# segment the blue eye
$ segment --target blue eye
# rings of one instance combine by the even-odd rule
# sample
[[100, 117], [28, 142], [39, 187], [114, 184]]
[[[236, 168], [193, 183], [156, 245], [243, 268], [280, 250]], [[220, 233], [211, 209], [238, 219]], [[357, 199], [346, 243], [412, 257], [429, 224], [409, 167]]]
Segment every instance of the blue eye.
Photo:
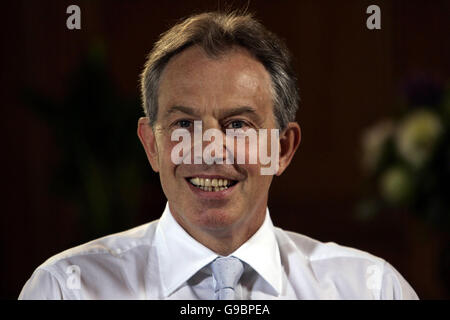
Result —
[[177, 121], [177, 124], [182, 128], [189, 128], [191, 124], [191, 121], [187, 120], [181, 120]]
[[242, 127], [246, 124], [243, 121], [239, 120], [234, 120], [229, 123], [229, 127], [231, 124], [231, 129], [239, 129], [244, 128]]

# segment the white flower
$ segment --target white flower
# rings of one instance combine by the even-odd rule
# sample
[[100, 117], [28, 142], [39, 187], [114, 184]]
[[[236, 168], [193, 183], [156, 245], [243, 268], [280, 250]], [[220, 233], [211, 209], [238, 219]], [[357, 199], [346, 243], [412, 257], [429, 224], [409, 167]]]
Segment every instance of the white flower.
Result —
[[395, 205], [404, 204], [411, 198], [413, 189], [412, 183], [412, 179], [408, 171], [401, 167], [397, 166], [389, 169], [384, 172], [380, 178], [380, 192], [384, 199], [389, 203]]
[[378, 164], [382, 155], [383, 147], [387, 140], [393, 135], [394, 131], [394, 125], [391, 119], [387, 119], [389, 120], [384, 120], [378, 123], [364, 132], [362, 138], [363, 156], [363, 160], [362, 158], [364, 168], [369, 171], [373, 171]]
[[411, 165], [416, 168], [421, 168], [431, 156], [437, 141], [443, 131], [442, 125], [437, 115], [430, 111], [421, 109], [407, 116], [400, 124], [396, 134], [396, 144], [400, 155]]

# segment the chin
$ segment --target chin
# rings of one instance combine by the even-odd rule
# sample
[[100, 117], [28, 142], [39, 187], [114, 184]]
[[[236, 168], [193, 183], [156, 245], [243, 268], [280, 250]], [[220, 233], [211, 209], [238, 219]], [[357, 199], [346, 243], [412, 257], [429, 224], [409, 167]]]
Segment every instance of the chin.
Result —
[[201, 214], [196, 217], [196, 224], [204, 228], [208, 229], [212, 229], [217, 231], [222, 230], [227, 230], [237, 222], [238, 218], [235, 213], [230, 210], [218, 209], [207, 209], [203, 211], [202, 210]]

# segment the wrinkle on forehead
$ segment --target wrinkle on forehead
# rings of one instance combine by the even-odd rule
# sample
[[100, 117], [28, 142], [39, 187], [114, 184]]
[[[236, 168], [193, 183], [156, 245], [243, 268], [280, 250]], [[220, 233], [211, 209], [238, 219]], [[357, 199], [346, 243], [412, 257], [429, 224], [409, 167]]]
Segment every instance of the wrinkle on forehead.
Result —
[[233, 49], [217, 57], [210, 57], [199, 46], [194, 46], [173, 57], [166, 67], [162, 75], [159, 93], [159, 106], [178, 103], [182, 103], [197, 107], [217, 105], [248, 104], [264, 104], [271, 99], [271, 85], [270, 76], [262, 64], [244, 49], [240, 48]]

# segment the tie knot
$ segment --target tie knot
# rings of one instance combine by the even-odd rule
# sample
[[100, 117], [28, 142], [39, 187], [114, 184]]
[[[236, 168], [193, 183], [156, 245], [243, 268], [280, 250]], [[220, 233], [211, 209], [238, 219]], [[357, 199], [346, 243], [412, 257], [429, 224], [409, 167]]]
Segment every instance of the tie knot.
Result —
[[238, 258], [232, 257], [220, 257], [213, 261], [212, 266], [212, 272], [217, 284], [216, 291], [228, 288], [232, 289], [234, 292], [234, 288], [239, 280], [244, 270], [243, 263]]

